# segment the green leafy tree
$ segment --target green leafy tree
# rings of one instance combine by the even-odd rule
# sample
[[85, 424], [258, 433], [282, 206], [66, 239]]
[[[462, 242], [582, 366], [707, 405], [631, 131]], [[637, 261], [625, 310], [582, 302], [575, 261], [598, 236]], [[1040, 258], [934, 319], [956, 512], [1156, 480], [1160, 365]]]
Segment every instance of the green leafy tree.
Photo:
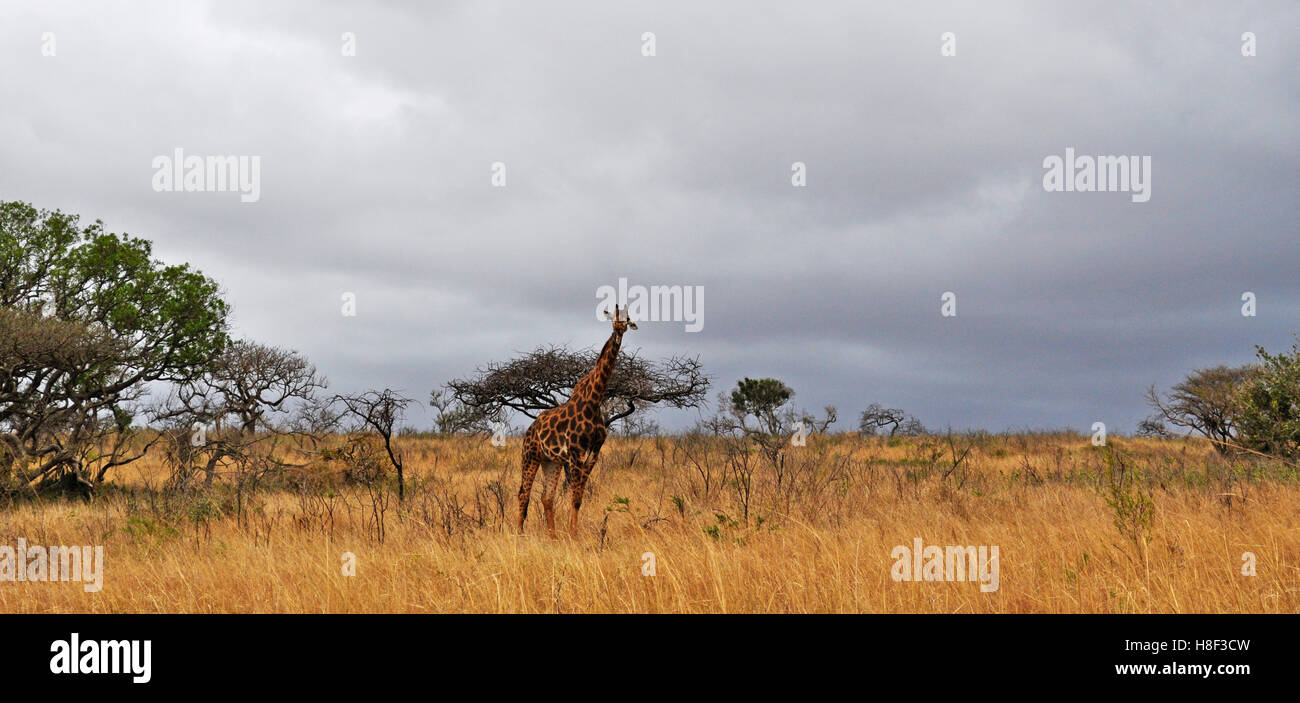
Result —
[[732, 413], [743, 422], [746, 417], [754, 417], [761, 431], [773, 435], [783, 434], [786, 429], [780, 411], [794, 397], [795, 392], [781, 381], [773, 378], [753, 379], [747, 377], [740, 380], [730, 395], [730, 404]]
[[721, 430], [739, 431], [751, 437], [764, 436], [773, 439], [788, 439], [788, 435], [795, 431], [795, 423], [802, 422], [808, 432], [824, 432], [837, 420], [837, 409], [831, 405], [825, 408], [825, 414], [820, 420], [808, 412], [796, 409], [790, 404], [796, 392], [780, 380], [771, 378], [753, 379], [747, 377], [740, 381], [729, 396], [720, 396], [721, 406], [731, 418], [716, 418], [710, 423]]
[[1239, 399], [1240, 414], [1239, 423], [1240, 442], [1247, 448], [1284, 458], [1300, 458], [1300, 345], [1292, 344], [1291, 353], [1270, 354], [1262, 347], [1256, 347], [1260, 366], [1249, 382], [1242, 387]]
[[[56, 483], [89, 489], [103, 480], [109, 468], [136, 460], [144, 451], [132, 442], [130, 426], [150, 383], [185, 382], [202, 373], [227, 345], [227, 308], [214, 281], [186, 265], [167, 265], [153, 258], [150, 241], [105, 231], [101, 221], [82, 227], [76, 215], [37, 209], [23, 202], [2, 202], [0, 208], [0, 328], [9, 328], [0, 348], [0, 473], [8, 475], [10, 486], [44, 488]], [[32, 336], [8, 336], [26, 329]]]
[[705, 424], [715, 434], [747, 438], [775, 469], [778, 486], [784, 482], [786, 452], [797, 423], [802, 423], [807, 433], [822, 433], [837, 420], [837, 409], [827, 405], [824, 418], [818, 419], [806, 412], [796, 410], [791, 404], [796, 392], [780, 380], [771, 378], [753, 379], [746, 377], [741, 380], [729, 396], [721, 394], [719, 400], [724, 411]]

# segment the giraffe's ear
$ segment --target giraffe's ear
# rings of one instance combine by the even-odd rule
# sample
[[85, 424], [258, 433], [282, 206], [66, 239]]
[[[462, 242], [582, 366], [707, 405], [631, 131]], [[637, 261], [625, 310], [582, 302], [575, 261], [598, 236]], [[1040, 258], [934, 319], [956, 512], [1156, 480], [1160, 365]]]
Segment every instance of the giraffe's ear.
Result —
[[606, 319], [612, 320], [616, 319], [614, 314], [612, 313], [607, 309], [604, 312]]
[[629, 320], [628, 323], [628, 328], [634, 330], [638, 329], [638, 327], [636, 323]]

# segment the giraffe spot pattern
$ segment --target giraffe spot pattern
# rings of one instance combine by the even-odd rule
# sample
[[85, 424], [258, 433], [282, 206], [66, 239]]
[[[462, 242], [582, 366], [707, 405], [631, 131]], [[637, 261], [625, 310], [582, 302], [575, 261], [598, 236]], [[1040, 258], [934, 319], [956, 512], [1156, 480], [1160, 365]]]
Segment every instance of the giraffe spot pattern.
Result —
[[522, 532], [533, 481], [539, 468], [544, 472], [543, 502], [549, 529], [554, 535], [554, 520], [551, 502], [561, 467], [572, 492], [571, 531], [576, 529], [578, 509], [581, 505], [587, 479], [593, 469], [607, 435], [607, 429], [599, 410], [606, 384], [614, 366], [626, 322], [616, 320], [613, 333], [603, 349], [594, 369], [577, 384], [568, 402], [540, 413], [524, 434], [519, 497], [518, 530]]

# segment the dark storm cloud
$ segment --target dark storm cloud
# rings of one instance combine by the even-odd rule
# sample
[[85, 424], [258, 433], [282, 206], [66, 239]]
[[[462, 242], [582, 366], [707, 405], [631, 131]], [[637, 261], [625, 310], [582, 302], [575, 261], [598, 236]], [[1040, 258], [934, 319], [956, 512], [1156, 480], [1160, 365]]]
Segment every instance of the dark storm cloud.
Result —
[[[646, 355], [698, 354], [722, 388], [743, 375], [779, 376], [795, 386], [802, 406], [838, 405], [845, 420], [873, 400], [905, 407], [935, 427], [1089, 426], [1096, 419], [1125, 430], [1144, 414], [1140, 394], [1148, 383], [1166, 385], [1193, 366], [1249, 361], [1255, 343], [1284, 348], [1300, 323], [1295, 193], [1300, 192], [1299, 96], [1294, 79], [1298, 10], [1288, 3], [1115, 7], [1103, 18], [1093, 8], [839, 3], [581, 4], [385, 3], [363, 11], [341, 5], [224, 2], [191, 7], [157, 4], [7, 3], [0, 42], [5, 110], [0, 112], [0, 195], [101, 218], [113, 229], [151, 238], [161, 257], [191, 262], [221, 282], [235, 308], [235, 333], [305, 351], [341, 390], [392, 385], [422, 399], [430, 388], [485, 362], [548, 343], [597, 346], [608, 332], [592, 318], [600, 285], [704, 285], [705, 330], [686, 334], [681, 323], [647, 323], [626, 342]], [[245, 205], [232, 193], [155, 193], [149, 160], [180, 146], [190, 153], [260, 155], [261, 200]], [[1042, 190], [1042, 160], [1070, 146], [1080, 154], [1152, 156], [1151, 202], [1136, 204], [1124, 193], [1055, 193]], [[1259, 317], [1240, 316], [1240, 294], [1259, 295]], [[358, 294], [358, 317], [338, 314], [344, 290]], [[943, 292], [958, 294], [958, 317], [938, 315]], [[791, 187], [791, 163], [807, 164], [808, 187]], [[506, 163], [508, 187], [491, 187], [490, 165]], [[957, 35], [957, 56], [939, 56], [940, 34]], [[1241, 57], [1241, 32], [1258, 37], [1258, 56]], [[56, 34], [57, 56], [40, 56], [42, 32]], [[356, 33], [357, 56], [341, 56], [341, 33]], [[656, 34], [657, 56], [641, 56], [641, 34]]]

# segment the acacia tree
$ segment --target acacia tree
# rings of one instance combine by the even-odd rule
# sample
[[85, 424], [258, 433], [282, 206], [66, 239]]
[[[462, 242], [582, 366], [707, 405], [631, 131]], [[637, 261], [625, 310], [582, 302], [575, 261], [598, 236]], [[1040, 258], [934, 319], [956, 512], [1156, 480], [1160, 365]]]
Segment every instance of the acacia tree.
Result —
[[101, 482], [111, 468], [137, 459], [145, 450], [132, 446], [131, 424], [150, 383], [185, 382], [204, 372], [227, 345], [227, 305], [219, 296], [217, 283], [186, 265], [166, 265], [153, 258], [149, 241], [106, 232], [101, 221], [82, 227], [76, 215], [44, 211], [18, 201], [0, 203], [0, 306], [4, 311], [4, 344], [0, 359], [0, 464], [13, 488], [32, 487], [38, 491], [57, 484], [87, 490]]
[[[728, 410], [734, 421], [733, 427], [750, 436], [764, 436], [781, 439], [795, 431], [795, 422], [802, 422], [811, 432], [823, 432], [837, 420], [837, 408], [826, 405], [824, 417], [819, 420], [806, 411], [800, 411], [788, 405], [795, 395], [795, 391], [777, 378], [751, 379], [746, 377], [740, 381], [730, 395], [721, 397], [722, 407]], [[748, 421], [749, 417], [755, 418], [753, 426]]]
[[395, 428], [400, 424], [406, 408], [413, 400], [387, 388], [380, 391], [372, 390], [353, 395], [337, 395], [332, 399], [343, 406], [346, 414], [354, 418], [361, 425], [360, 429], [372, 430], [380, 435], [390, 462], [394, 468], [398, 479], [399, 501], [404, 500], [404, 464], [400, 454], [393, 451], [392, 438]]
[[476, 435], [491, 434], [493, 422], [504, 422], [504, 411], [499, 407], [493, 413], [481, 408], [470, 407], [455, 398], [446, 387], [431, 391], [429, 405], [436, 411], [435, 426], [438, 433], [444, 435]]
[[796, 423], [802, 423], [809, 432], [824, 433], [837, 419], [837, 409], [833, 406], [825, 406], [823, 418], [819, 419], [805, 411], [797, 410], [790, 404], [796, 392], [780, 380], [771, 378], [753, 379], [747, 377], [739, 381], [729, 396], [724, 394], [719, 397], [720, 407], [724, 410], [708, 424], [714, 434], [728, 434], [742, 436], [753, 442], [776, 470], [778, 485], [782, 482], [785, 471], [785, 453], [791, 436], [796, 430]]
[[1163, 396], [1152, 385], [1146, 392], [1146, 401], [1157, 413], [1145, 423], [1147, 431], [1154, 431], [1156, 425], [1164, 422], [1196, 432], [1208, 438], [1219, 452], [1228, 453], [1235, 442], [1239, 420], [1238, 391], [1258, 372], [1255, 366], [1230, 367], [1221, 365], [1193, 371]]
[[902, 409], [892, 408], [885, 408], [877, 403], [872, 403], [860, 416], [860, 434], [874, 436], [880, 430], [886, 427], [890, 427], [888, 436], [892, 437], [907, 418], [906, 414]]
[[886, 408], [877, 403], [873, 403], [861, 413], [859, 420], [859, 433], [866, 436], [874, 436], [885, 428], [889, 428], [887, 437], [893, 437], [901, 432], [905, 436], [914, 436], [926, 433], [924, 427], [918, 419], [907, 414], [904, 410], [896, 408]]
[[795, 392], [780, 380], [768, 378], [754, 380], [747, 377], [739, 381], [729, 398], [729, 407], [735, 417], [743, 424], [746, 417], [753, 416], [759, 428], [749, 433], [759, 432], [775, 435], [785, 434], [785, 423], [778, 413], [794, 396]]
[[[542, 411], [561, 405], [568, 400], [573, 388], [595, 365], [598, 355], [596, 350], [573, 351], [563, 347], [553, 346], [537, 349], [529, 354], [504, 362], [491, 362], [472, 377], [448, 382], [445, 387], [453, 400], [483, 417], [499, 416], [504, 410], [514, 410], [534, 419]], [[607, 385], [603, 408], [606, 425], [654, 406], [681, 408], [701, 407], [710, 382], [697, 358], [677, 356], [658, 362], [647, 361], [633, 352], [620, 355]]]
[[327, 383], [308, 360], [297, 351], [240, 340], [231, 344], [220, 357], [215, 370], [203, 378], [202, 383], [208, 392], [219, 394], [225, 411], [237, 419], [241, 433], [250, 435], [260, 427], [272, 426], [265, 419], [267, 414], [285, 413], [289, 404], [296, 400], [309, 400], [316, 391], [326, 388]]
[[154, 413], [155, 420], [169, 424], [173, 429], [167, 434], [172, 440], [171, 455], [175, 459], [178, 483], [183, 486], [195, 461], [203, 466], [206, 485], [211, 485], [218, 468], [253, 458], [255, 446], [257, 460], [268, 466], [284, 464], [275, 451], [281, 438], [296, 435], [314, 438], [315, 433], [292, 424], [291, 410], [306, 408], [328, 384], [310, 362], [298, 352], [239, 339], [228, 345], [215, 360], [207, 372], [192, 380], [177, 384], [166, 400]]

